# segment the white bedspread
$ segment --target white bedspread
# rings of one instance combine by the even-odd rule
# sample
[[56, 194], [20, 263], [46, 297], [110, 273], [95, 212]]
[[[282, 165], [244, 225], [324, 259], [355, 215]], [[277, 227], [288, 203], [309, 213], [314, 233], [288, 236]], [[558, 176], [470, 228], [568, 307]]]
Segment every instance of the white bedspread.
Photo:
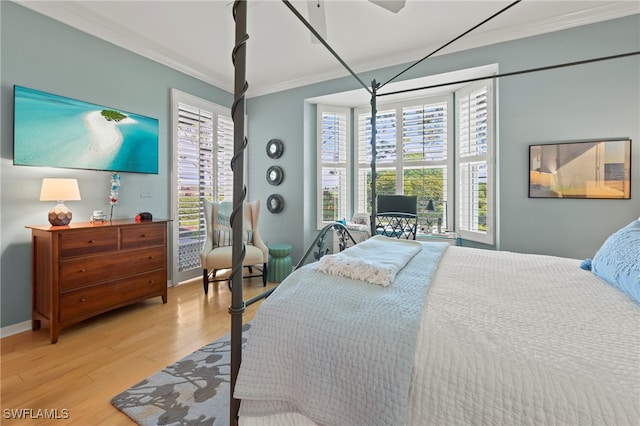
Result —
[[[424, 308], [413, 366], [407, 425], [640, 425], [640, 306], [621, 292], [579, 267], [580, 260], [452, 247], [446, 252], [430, 286]], [[241, 425], [309, 424], [309, 420], [295, 413], [266, 417], [241, 417]]]
[[[369, 425], [399, 424], [406, 420], [413, 359], [426, 292], [439, 260], [449, 246], [445, 243], [417, 243], [420, 250], [399, 273], [391, 285], [384, 287], [357, 280], [327, 275], [314, 270], [311, 265], [297, 270], [287, 278], [269, 298], [263, 302], [254, 319], [235, 388], [235, 397], [242, 399], [240, 414], [263, 415], [297, 410], [320, 424], [348, 424], [361, 423]], [[391, 250], [397, 245], [391, 244], [386, 249]]]
[[339, 253], [323, 256], [313, 267], [317, 270], [326, 274], [356, 279], [384, 286], [390, 285], [400, 270], [421, 250], [422, 244], [417, 241], [400, 239], [377, 235], [366, 240]]

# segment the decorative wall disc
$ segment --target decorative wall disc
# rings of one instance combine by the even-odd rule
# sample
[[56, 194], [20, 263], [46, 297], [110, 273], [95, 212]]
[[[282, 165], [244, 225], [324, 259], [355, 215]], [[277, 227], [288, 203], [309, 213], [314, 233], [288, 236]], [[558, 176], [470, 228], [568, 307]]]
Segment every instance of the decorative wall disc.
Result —
[[278, 166], [272, 166], [268, 168], [266, 176], [267, 182], [272, 185], [276, 186], [281, 184], [284, 178], [284, 172], [282, 168]]
[[267, 201], [267, 207], [270, 212], [275, 214], [279, 213], [283, 210], [284, 206], [284, 200], [282, 196], [278, 194], [272, 194], [268, 196]]
[[266, 147], [266, 151], [268, 156], [273, 159], [279, 159], [282, 155], [284, 150], [284, 146], [282, 141], [278, 139], [272, 139], [268, 141]]

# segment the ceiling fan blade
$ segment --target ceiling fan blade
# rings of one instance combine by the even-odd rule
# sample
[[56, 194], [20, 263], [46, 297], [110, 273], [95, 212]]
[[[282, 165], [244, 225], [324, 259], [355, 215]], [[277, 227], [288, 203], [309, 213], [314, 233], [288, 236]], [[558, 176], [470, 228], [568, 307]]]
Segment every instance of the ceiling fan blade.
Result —
[[[309, 15], [309, 22], [314, 29], [318, 32], [323, 39], [327, 40], [326, 18], [325, 9], [325, 4], [324, 0], [307, 0], [307, 3]], [[312, 43], [320, 43], [316, 37], [312, 34], [310, 34]]]
[[379, 6], [394, 13], [398, 13], [400, 10], [404, 8], [406, 0], [369, 0], [370, 2]]

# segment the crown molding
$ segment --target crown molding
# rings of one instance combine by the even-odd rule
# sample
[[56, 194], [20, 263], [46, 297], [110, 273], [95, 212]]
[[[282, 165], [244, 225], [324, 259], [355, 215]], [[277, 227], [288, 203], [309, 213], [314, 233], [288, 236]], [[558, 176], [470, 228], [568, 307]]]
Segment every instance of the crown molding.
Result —
[[[553, 18], [525, 25], [521, 25], [498, 29], [478, 34], [470, 34], [433, 56], [438, 56], [504, 42], [555, 32], [604, 21], [615, 19], [640, 13], [640, 3], [633, 1], [622, 1], [595, 7], [575, 13], [560, 15]], [[432, 45], [419, 49], [401, 52], [393, 56], [388, 55], [384, 58], [356, 64], [349, 64], [357, 74], [402, 64], [410, 64], [422, 58], [428, 53], [441, 46]], [[260, 96], [348, 76], [348, 72], [341, 67], [338, 70], [321, 74], [316, 74], [297, 79], [262, 87], [248, 92], [253, 97]]]
[[[91, 14], [89, 9], [84, 7], [81, 2], [22, 0], [13, 0], [18, 4], [70, 26], [207, 83], [229, 92], [233, 92], [233, 79], [189, 62], [188, 58], [180, 57], [164, 46], [147, 39], [142, 39], [117, 22], [101, 19]], [[636, 1], [619, 1], [596, 6], [579, 12], [562, 15], [528, 24], [501, 28], [475, 34], [471, 33], [437, 54], [441, 55], [479, 47], [563, 30], [640, 13], [640, 4]], [[247, 97], [255, 97], [344, 77], [350, 75], [341, 66], [332, 71], [311, 75], [291, 80], [262, 85], [254, 88], [250, 86], [247, 93]], [[412, 63], [440, 46], [426, 46], [418, 50], [399, 52], [395, 55], [359, 63], [349, 64], [356, 73], [362, 73], [401, 64]]]

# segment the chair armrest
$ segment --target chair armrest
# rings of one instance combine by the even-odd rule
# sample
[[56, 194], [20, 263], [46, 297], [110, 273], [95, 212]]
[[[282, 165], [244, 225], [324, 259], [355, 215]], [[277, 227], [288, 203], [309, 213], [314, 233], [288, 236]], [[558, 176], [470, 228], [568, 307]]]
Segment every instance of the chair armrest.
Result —
[[208, 234], [203, 247], [200, 252], [201, 264], [201, 265], [205, 265], [206, 263], [206, 258], [209, 253], [214, 249], [213, 238], [213, 236]]

